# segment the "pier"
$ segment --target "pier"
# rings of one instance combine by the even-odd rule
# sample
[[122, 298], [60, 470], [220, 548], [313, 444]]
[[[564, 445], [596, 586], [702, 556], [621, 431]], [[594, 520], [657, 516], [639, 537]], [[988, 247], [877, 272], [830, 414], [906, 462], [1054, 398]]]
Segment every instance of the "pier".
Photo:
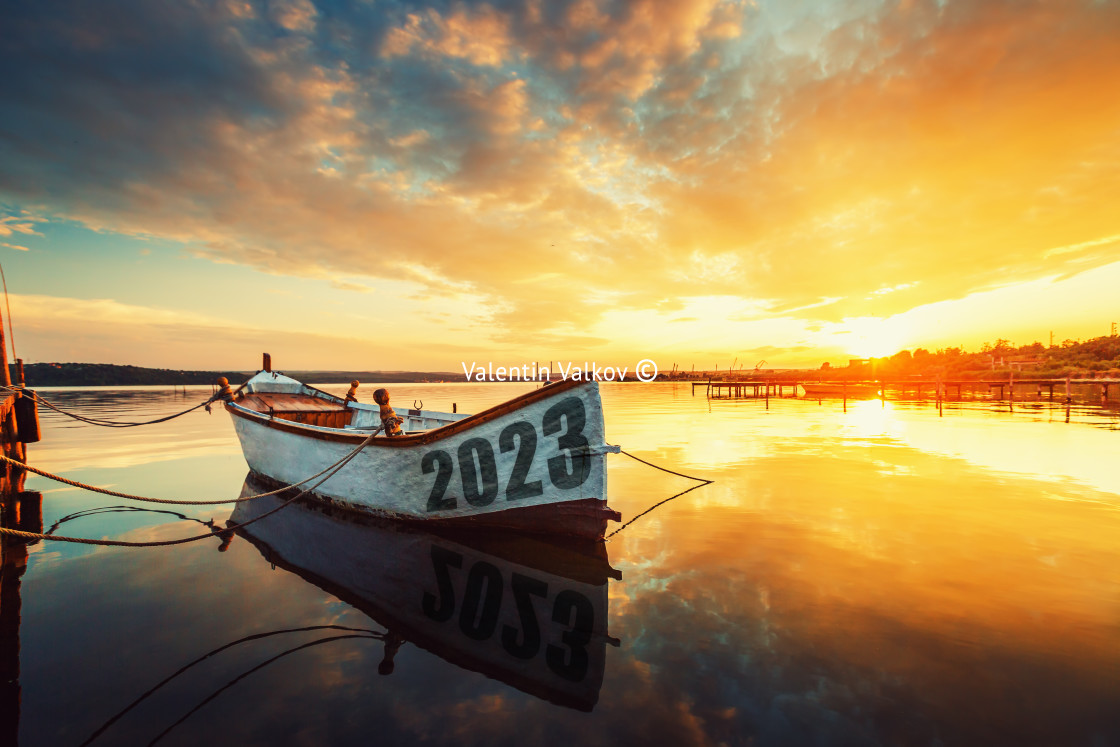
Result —
[[691, 380], [691, 391], [695, 395], [697, 388], [703, 388], [708, 398], [748, 398], [797, 397], [804, 386], [829, 388], [828, 394], [805, 394], [806, 398], [821, 397], [867, 398], [867, 391], [875, 390], [874, 398], [901, 398], [903, 394], [911, 393], [920, 400], [925, 395], [937, 399], [944, 399], [954, 394], [957, 399], [963, 398], [966, 393], [1014, 401], [1017, 389], [1021, 397], [1024, 392], [1033, 393], [1037, 399], [1047, 398], [1053, 402], [1056, 388], [1060, 393], [1060, 398], [1067, 401], [1072, 398], [1072, 386], [1097, 388], [1101, 402], [1107, 401], [1111, 392], [1120, 392], [1120, 378], [1071, 378], [976, 380], [972, 379], [922, 380], [834, 380], [812, 379], [806, 377], [801, 379], [783, 378], [743, 378]]
[[783, 396], [794, 397], [798, 396], [798, 388], [801, 382], [782, 380], [713, 380], [709, 381], [691, 381], [691, 389], [694, 394], [697, 387], [705, 387], [707, 396], [711, 398], [729, 398]]

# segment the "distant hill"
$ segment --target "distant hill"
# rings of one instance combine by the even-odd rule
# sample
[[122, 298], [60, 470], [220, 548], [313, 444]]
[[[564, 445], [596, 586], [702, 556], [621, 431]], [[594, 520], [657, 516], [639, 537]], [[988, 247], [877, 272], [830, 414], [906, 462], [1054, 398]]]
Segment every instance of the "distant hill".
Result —
[[[220, 376], [224, 376], [235, 384], [240, 384], [250, 376], [250, 372], [187, 371], [179, 370], [147, 368], [125, 365], [77, 363], [32, 363], [23, 365], [28, 386], [34, 386], [165, 385], [211, 384]], [[12, 381], [16, 380], [15, 365], [9, 365]]]
[[[235, 386], [247, 381], [256, 371], [196, 371], [149, 368], [125, 365], [78, 363], [33, 363], [23, 365], [28, 386], [104, 386], [212, 384], [220, 376], [224, 376]], [[351, 371], [286, 371], [285, 373], [305, 382], [326, 384], [347, 383], [354, 379], [364, 382], [402, 383], [452, 381], [462, 381], [462, 374], [403, 371], [382, 372], [370, 371], [355, 372]], [[9, 366], [13, 383], [17, 378], [14, 364]]]

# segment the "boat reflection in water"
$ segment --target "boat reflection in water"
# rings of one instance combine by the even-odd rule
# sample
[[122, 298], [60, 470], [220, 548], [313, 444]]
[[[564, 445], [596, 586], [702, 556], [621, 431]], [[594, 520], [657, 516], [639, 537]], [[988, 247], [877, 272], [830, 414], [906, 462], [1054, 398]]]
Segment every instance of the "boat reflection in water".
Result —
[[[622, 575], [610, 567], [602, 541], [558, 541], [507, 532], [429, 533], [409, 523], [391, 522], [359, 516], [317, 503], [300, 501], [239, 531], [273, 564], [294, 573], [363, 612], [387, 630], [384, 658], [378, 668], [381, 675], [393, 672], [395, 652], [405, 643], [412, 643], [460, 667], [476, 671], [557, 704], [588, 712], [595, 706], [603, 680], [606, 643], [619, 644], [607, 634], [608, 580]], [[262, 497], [238, 504], [229, 521], [240, 524], [270, 511], [294, 494]], [[267, 488], [249, 476], [241, 496], [264, 492]]]

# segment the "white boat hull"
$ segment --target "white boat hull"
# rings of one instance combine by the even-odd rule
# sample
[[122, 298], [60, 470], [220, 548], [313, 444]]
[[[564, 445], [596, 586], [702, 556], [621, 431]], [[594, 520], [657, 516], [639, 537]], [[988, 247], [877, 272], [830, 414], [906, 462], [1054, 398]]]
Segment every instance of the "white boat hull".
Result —
[[[345, 507], [395, 518], [429, 521], [444, 521], [487, 518], [496, 525], [518, 526], [551, 519], [540, 509], [564, 504], [573, 515], [586, 513], [597, 522], [620, 517], [605, 507], [606, 487], [605, 453], [617, 450], [605, 443], [603, 414], [596, 384], [564, 382], [537, 390], [498, 407], [422, 433], [394, 437], [376, 436], [353, 460], [312, 490], [316, 495]], [[295, 484], [343, 459], [364, 441], [369, 431], [308, 425], [242, 407], [227, 402], [248, 466], [255, 473], [283, 485]]]

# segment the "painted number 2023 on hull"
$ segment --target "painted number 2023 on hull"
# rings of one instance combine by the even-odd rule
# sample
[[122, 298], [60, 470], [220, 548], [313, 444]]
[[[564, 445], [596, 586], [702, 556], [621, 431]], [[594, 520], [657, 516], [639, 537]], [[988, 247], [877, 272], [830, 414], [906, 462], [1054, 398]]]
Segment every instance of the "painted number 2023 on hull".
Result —
[[[427, 511], [432, 512], [456, 509], [456, 497], [446, 495], [457, 461], [461, 479], [463, 498], [473, 507], [484, 507], [494, 502], [500, 492], [497, 465], [494, 448], [488, 439], [475, 437], [464, 441], [458, 448], [454, 459], [448, 451], [436, 450], [426, 453], [421, 460], [422, 474], [437, 473], [427, 504]], [[545, 437], [556, 436], [556, 444], [561, 452], [547, 460], [549, 478], [553, 486], [562, 490], [575, 488], [584, 483], [590, 472], [589, 443], [583, 432], [586, 422], [586, 411], [583, 403], [578, 397], [569, 397], [548, 408], [542, 419], [542, 432]], [[516, 451], [513, 467], [505, 488], [506, 500], [513, 501], [543, 495], [544, 487], [541, 480], [527, 481], [537, 450], [537, 430], [531, 422], [522, 420], [511, 423], [499, 433], [498, 448], [501, 453]]]

